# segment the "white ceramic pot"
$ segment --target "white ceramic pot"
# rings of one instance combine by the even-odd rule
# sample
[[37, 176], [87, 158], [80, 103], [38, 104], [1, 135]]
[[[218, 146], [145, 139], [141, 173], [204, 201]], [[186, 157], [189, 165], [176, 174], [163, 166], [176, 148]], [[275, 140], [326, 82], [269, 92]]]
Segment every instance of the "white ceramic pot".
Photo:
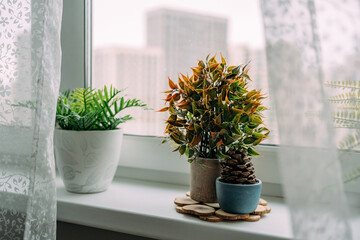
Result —
[[123, 137], [123, 133], [120, 129], [104, 131], [79, 131], [55, 129], [54, 141], [55, 151], [55, 157], [58, 170], [68, 192], [83, 193], [92, 193], [105, 191], [110, 185], [115, 174], [120, 156], [121, 146]]

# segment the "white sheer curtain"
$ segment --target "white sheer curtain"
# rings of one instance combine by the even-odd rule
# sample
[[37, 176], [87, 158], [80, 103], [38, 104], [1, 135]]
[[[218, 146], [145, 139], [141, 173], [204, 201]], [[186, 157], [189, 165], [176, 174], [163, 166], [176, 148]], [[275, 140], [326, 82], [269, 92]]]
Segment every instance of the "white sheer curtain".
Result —
[[60, 46], [60, 29], [62, 9], [62, 0], [0, 0], [0, 240], [28, 239], [35, 240], [56, 238], [56, 207], [55, 174], [53, 151], [53, 133], [57, 95], [59, 90], [61, 53]]
[[319, 239], [323, 240], [334, 239], [352, 239], [352, 234], [348, 218], [348, 211], [342, 183], [341, 167], [337, 155], [335, 136], [331, 121], [332, 117], [324, 87], [326, 81], [348, 81], [358, 80], [359, 63], [353, 60], [359, 57], [360, 31], [360, 9], [358, 0], [261, 0], [265, 28], [266, 44], [270, 92], [274, 99], [279, 128], [280, 146], [280, 161], [282, 168], [285, 195], [291, 214], [294, 235], [295, 239]]

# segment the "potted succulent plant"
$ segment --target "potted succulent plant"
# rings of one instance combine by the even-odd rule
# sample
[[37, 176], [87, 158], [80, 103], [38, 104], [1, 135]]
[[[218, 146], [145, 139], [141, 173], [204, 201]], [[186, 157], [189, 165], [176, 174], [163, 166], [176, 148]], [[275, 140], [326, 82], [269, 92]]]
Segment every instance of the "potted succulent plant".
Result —
[[106, 86], [102, 89], [98, 90], [87, 88], [78, 88], [72, 91], [69, 90], [60, 94], [57, 105], [56, 120], [57, 127], [54, 136], [56, 164], [61, 177], [67, 190], [71, 192], [82, 193], [91, 193], [105, 191], [111, 183], [115, 173], [119, 159], [123, 134], [122, 130], [118, 125], [132, 119], [131, 115], [119, 116], [119, 113], [125, 109], [132, 107], [140, 107], [145, 108], [146, 105], [137, 99], [126, 99], [119, 94], [122, 92], [112, 87], [108, 90]]
[[195, 200], [203, 202], [215, 202], [219, 200], [221, 205], [222, 195], [216, 195], [215, 183], [221, 172], [222, 176], [218, 185], [230, 184], [231, 174], [237, 174], [233, 182], [237, 185], [245, 185], [241, 182], [237, 183], [237, 179], [242, 179], [242, 172], [247, 171], [249, 181], [245, 184], [262, 183], [254, 177], [251, 163], [244, 164], [244, 169], [234, 169], [237, 173], [228, 170], [233, 167], [234, 159], [249, 162], [249, 156], [260, 155], [252, 148], [268, 136], [269, 130], [262, 126], [262, 117], [261, 112], [265, 109], [260, 102], [263, 97], [259, 90], [248, 90], [249, 79], [247, 66], [227, 66], [225, 59], [221, 55], [221, 62], [217, 62], [216, 58], [208, 56], [205, 61], [200, 60], [197, 67], [192, 68], [192, 76], [181, 75], [178, 80], [178, 85], [169, 79], [170, 90], [164, 93], [168, 94], [165, 100], [167, 106], [159, 111], [168, 111], [170, 115], [167, 121], [165, 132], [176, 145], [174, 151], [178, 151], [181, 155], [186, 154], [191, 165], [190, 197]]

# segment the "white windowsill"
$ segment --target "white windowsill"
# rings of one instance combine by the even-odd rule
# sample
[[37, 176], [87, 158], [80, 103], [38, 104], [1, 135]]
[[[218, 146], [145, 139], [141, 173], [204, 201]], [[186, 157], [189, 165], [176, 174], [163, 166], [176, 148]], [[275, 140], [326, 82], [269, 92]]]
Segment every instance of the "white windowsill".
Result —
[[194, 217], [176, 213], [173, 201], [176, 196], [184, 195], [189, 188], [185, 186], [121, 178], [116, 178], [111, 186], [106, 192], [94, 194], [74, 194], [66, 191], [61, 179], [57, 178], [58, 220], [98, 228], [158, 239], [190, 240], [208, 239], [206, 240], [231, 239], [268, 240], [283, 239], [292, 239], [292, 235], [289, 212], [282, 198], [272, 197], [264, 197], [272, 208], [272, 212], [264, 217], [259, 222], [241, 222], [243, 221], [212, 223], [202, 221]]

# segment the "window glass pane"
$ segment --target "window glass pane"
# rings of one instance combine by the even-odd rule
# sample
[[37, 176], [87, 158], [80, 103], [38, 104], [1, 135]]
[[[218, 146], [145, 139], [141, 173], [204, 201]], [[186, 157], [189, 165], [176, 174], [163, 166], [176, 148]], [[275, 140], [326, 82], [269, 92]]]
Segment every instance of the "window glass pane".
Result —
[[[155, 111], [164, 107], [165, 94], [160, 93], [167, 90], [168, 76], [177, 82], [178, 73], [191, 74], [190, 67], [197, 66], [197, 59], [204, 59], [209, 53], [216, 54], [220, 59], [220, 52], [226, 58], [229, 65], [238, 65], [250, 62], [250, 76], [253, 80], [253, 87], [260, 88], [268, 95], [268, 86], [263, 31], [259, 0], [184, 0], [180, 1], [158, 0], [154, 1], [142, 0], [123, 1], [115, 0], [93, 0], [93, 87], [99, 88], [111, 84], [117, 88], [125, 89], [128, 96], [142, 99], [152, 110], [145, 111], [132, 109], [128, 112], [133, 115], [135, 120], [130, 121], [123, 126], [125, 133], [144, 135], [162, 136], [165, 126], [164, 121], [168, 113], [159, 113]], [[273, 134], [267, 142], [277, 143], [275, 119], [275, 110], [267, 111], [265, 121]], [[263, 103], [271, 108], [271, 96]]]

